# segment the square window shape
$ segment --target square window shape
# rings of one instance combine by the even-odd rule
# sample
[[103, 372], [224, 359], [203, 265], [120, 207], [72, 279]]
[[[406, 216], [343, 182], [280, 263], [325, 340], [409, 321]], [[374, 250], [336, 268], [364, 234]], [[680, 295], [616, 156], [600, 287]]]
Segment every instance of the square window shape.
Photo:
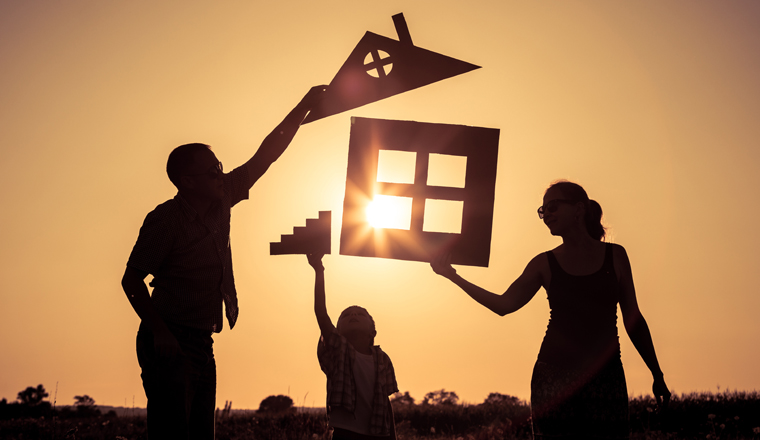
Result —
[[455, 200], [446, 200], [426, 199], [422, 231], [427, 232], [434, 232], [460, 234], [464, 207], [464, 202]]
[[[429, 262], [432, 256], [444, 249], [450, 251], [453, 264], [487, 267], [489, 262], [498, 151], [499, 130], [469, 126], [374, 119], [352, 117], [340, 241], [340, 254], [345, 255]], [[406, 198], [406, 213], [411, 199], [411, 221], [406, 214], [393, 214], [394, 220], [378, 220], [383, 227], [373, 227], [368, 221], [367, 206], [380, 195], [392, 198]], [[384, 176], [380, 161], [390, 163], [398, 153], [405, 153], [407, 170], [415, 176], [395, 177]], [[452, 167], [466, 167], [456, 181], [436, 178], [437, 172]], [[453, 165], [443, 164], [448, 158]], [[433, 174], [429, 181], [429, 171]], [[462, 181], [466, 176], [466, 186]]]
[[390, 183], [413, 184], [415, 177], [416, 156], [415, 152], [380, 149], [378, 152], [378, 158], [377, 181]]
[[374, 228], [391, 229], [398, 229], [409, 230], [411, 225], [412, 205], [412, 198], [382, 195], [378, 194], [373, 199], [368, 205], [366, 209], [367, 222]]
[[465, 188], [465, 183], [467, 164], [467, 157], [465, 156], [431, 153], [429, 156], [429, 160], [427, 182], [427, 186], [437, 186], [446, 187]]

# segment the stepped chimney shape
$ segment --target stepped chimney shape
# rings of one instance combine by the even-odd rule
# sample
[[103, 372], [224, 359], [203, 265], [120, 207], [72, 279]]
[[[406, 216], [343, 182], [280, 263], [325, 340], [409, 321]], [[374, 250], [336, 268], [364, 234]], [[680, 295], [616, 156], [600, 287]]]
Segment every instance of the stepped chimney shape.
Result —
[[282, 235], [279, 243], [270, 243], [270, 255], [301, 254], [331, 254], [331, 211], [319, 211], [319, 219], [306, 219], [306, 227], [298, 226], [293, 228], [293, 234]]

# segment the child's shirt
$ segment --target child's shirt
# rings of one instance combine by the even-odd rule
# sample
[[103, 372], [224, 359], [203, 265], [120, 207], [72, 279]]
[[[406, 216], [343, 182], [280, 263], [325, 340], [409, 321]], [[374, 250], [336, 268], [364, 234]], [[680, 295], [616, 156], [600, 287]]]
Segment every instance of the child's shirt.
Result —
[[[358, 353], [339, 332], [335, 331], [326, 337], [322, 337], [318, 346], [318, 357], [321, 368], [327, 377], [327, 409], [332, 418], [333, 411], [337, 409], [335, 415], [342, 428], [362, 433], [379, 436], [390, 434], [392, 420], [387, 397], [398, 391], [394, 368], [388, 355], [377, 346], [372, 347], [372, 351], [370, 368], [365, 363], [370, 356]], [[358, 430], [339, 422], [346, 421], [347, 412], [358, 424], [363, 419], [368, 420], [368, 428]], [[374, 369], [374, 378], [366, 377], [369, 369]], [[370, 393], [366, 388], [371, 382], [372, 388]], [[359, 391], [360, 386], [365, 390]]]
[[332, 427], [337, 427], [352, 431], [360, 434], [371, 435], [370, 429], [376, 372], [375, 360], [373, 354], [363, 354], [357, 351], [352, 365], [353, 375], [356, 386], [356, 403], [354, 412], [352, 413], [340, 406], [334, 406], [330, 408], [329, 422]]

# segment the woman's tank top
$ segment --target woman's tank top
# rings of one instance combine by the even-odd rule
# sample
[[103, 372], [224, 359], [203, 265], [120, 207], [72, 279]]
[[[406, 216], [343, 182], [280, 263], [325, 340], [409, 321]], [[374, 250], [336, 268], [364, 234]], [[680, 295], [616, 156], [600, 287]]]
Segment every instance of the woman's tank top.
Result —
[[619, 290], [617, 278], [614, 270], [612, 244], [606, 244], [604, 263], [599, 271], [589, 275], [579, 276], [568, 275], [560, 266], [553, 253], [548, 250], [547, 255], [551, 272], [551, 280], [547, 292], [550, 308], [550, 318], [547, 329], [538, 357], [539, 361], [571, 368], [578, 368], [592, 372], [597, 371], [612, 359], [620, 360], [620, 349], [617, 330], [617, 305], [619, 298]]

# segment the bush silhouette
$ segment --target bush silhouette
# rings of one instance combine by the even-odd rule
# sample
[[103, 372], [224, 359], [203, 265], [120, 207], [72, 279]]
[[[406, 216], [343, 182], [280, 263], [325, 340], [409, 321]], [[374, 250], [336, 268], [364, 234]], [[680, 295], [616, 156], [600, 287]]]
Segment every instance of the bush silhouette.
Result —
[[278, 413], [292, 410], [293, 405], [293, 401], [290, 397], [282, 395], [271, 395], [261, 401], [258, 411], [264, 413]]

